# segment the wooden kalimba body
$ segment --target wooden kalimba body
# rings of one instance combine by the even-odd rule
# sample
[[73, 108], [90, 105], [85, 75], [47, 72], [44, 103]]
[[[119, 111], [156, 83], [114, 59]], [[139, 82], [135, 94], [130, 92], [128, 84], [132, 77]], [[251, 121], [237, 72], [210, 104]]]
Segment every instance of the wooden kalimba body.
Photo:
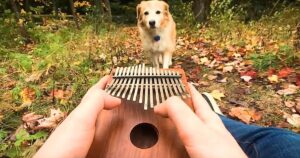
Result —
[[122, 105], [112, 110], [103, 110], [100, 114], [97, 121], [95, 137], [87, 157], [104, 158], [179, 158], [185, 158], [189, 157], [178, 135], [176, 128], [169, 118], [164, 118], [154, 113], [152, 108], [172, 96], [182, 96], [189, 106], [191, 103], [188, 86], [183, 69], [159, 69], [147, 67], [143, 64], [130, 67], [119, 67], [113, 72], [111, 81], [106, 89], [107, 93], [116, 97], [122, 98]]

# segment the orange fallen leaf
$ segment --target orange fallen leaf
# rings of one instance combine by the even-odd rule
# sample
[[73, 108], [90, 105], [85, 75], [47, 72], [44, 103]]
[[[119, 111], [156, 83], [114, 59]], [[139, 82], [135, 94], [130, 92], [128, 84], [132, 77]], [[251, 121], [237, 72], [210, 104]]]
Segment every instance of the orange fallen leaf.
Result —
[[286, 67], [288, 68], [285, 68], [281, 69], [278, 73], [278, 77], [280, 78], [284, 78], [290, 75], [294, 70], [290, 68]]
[[26, 88], [23, 89], [20, 93], [21, 99], [22, 97], [22, 103], [21, 107], [30, 106], [35, 98], [36, 97], [35, 92], [35, 90], [31, 88], [26, 87]]
[[258, 121], [262, 118], [262, 114], [261, 112], [257, 112], [253, 109], [251, 109], [243, 107], [235, 107], [231, 109], [229, 113], [230, 116], [235, 117], [239, 119], [247, 124], [248, 124], [252, 121]]

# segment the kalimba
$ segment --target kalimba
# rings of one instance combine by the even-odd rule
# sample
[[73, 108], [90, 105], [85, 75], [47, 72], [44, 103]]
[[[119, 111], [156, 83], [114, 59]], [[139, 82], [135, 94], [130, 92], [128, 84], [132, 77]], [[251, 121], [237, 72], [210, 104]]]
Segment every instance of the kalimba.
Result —
[[122, 98], [122, 105], [112, 110], [103, 110], [99, 115], [96, 126], [96, 131], [93, 143], [87, 157], [106, 158], [154, 158], [158, 157], [165, 158], [188, 158], [187, 153], [179, 137], [175, 127], [169, 118], [164, 118], [154, 113], [152, 108], [172, 96], [181, 96], [191, 108], [191, 101], [186, 77], [182, 69], [158, 69], [151, 67], [147, 67], [143, 64], [140, 65], [125, 67], [118, 67], [112, 72], [111, 79], [107, 86], [106, 91], [109, 94], [116, 97]]

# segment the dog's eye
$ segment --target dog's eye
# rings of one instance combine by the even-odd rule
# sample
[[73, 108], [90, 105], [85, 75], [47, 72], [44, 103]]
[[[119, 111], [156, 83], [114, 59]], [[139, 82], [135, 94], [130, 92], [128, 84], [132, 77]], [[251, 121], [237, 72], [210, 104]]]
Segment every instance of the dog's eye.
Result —
[[162, 12], [160, 11], [156, 11], [156, 14], [160, 14]]
[[144, 15], [148, 15], [150, 13], [146, 11], [145, 13], [144, 11]]

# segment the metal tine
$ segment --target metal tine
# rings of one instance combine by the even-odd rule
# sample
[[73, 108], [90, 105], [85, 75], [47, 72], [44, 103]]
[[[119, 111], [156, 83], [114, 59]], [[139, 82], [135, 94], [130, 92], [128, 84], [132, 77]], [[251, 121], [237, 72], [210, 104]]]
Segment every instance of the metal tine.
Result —
[[[131, 83], [133, 79], [131, 78], [133, 77], [130, 77], [127, 82], [126, 87], [122, 95], [122, 98], [126, 98], [125, 97], [130, 86], [131, 85], [133, 84]], [[134, 71], [135, 67], [136, 66], [132, 66], [129, 73], [130, 76], [133, 76]]]
[[153, 94], [153, 90], [154, 92], [152, 81], [153, 83], [152, 79], [153, 81], [153, 76], [152, 78], [153, 73], [153, 69], [151, 66], [149, 69], [149, 76], [152, 76], [149, 78], [150, 84], [150, 108], [153, 108], [154, 107]]
[[[109, 85], [106, 90], [106, 92], [109, 92], [116, 81], [114, 78]], [[119, 72], [120, 68], [121, 67], [117, 67], [117, 68], [115, 72], [114, 76], [117, 76]]]
[[[118, 83], [122, 80], [120, 78], [115, 78], [114, 81], [115, 79], [114, 86], [113, 84], [109, 92], [112, 96], [113, 94], [112, 95], [113, 91], [115, 91], [115, 89], [118, 85]], [[123, 70], [125, 69], [122, 67], [121, 66], [116, 76], [117, 77], [117, 76], [121, 76], [124, 72]]]
[[[175, 79], [174, 79], [177, 87], [179, 91], [180, 95], [183, 95], [184, 91], [181, 86], [179, 82], [179, 80], [182, 78], [177, 78]], [[178, 72], [174, 72], [175, 75], [179, 75], [179, 73]]]
[[[116, 79], [112, 79], [112, 81], [108, 88], [107, 87], [106, 91], [109, 95], [111, 91], [113, 87], [114, 87], [117, 80]], [[117, 67], [115, 72], [114, 77], [117, 76], [118, 76], [118, 75], [120, 68], [121, 67]]]
[[[117, 97], [119, 97], [123, 91], [124, 88], [127, 83], [128, 78], [124, 78], [126, 79], [122, 79], [124, 80], [122, 84], [120, 84], [120, 88], [117, 94]], [[130, 70], [131, 72], [132, 67], [127, 67], [127, 70], [125, 75], [123, 76], [129, 76], [130, 74]]]
[[[134, 94], [133, 99], [133, 101], [136, 101], [137, 93], [139, 88], [140, 82], [141, 79], [139, 78], [137, 78], [137, 81]], [[138, 73], [135, 75], [140, 76], [141, 74], [142, 64], [141, 66], [141, 63], [138, 67]]]
[[[157, 77], [155, 77], [154, 80], [155, 93], [154, 93], [156, 97], [156, 104], [157, 106], [160, 102], [159, 97], [158, 86]], [[156, 68], [151, 69], [153, 70], [153, 75], [156, 76], [157, 75], [156, 72]]]
[[166, 85], [166, 78], [163, 70], [160, 70], [160, 75], [162, 75], [163, 79], [162, 77], [162, 82], [166, 96], [166, 98], [169, 98], [170, 97], [167, 87], [169, 85]]
[[[170, 96], [174, 96], [174, 94], [171, 86], [172, 86], [170, 83], [170, 79], [168, 76], [166, 79], [167, 86], [170, 92]], [[164, 75], [169, 76], [170, 75], [167, 70], [162, 70], [164, 71]]]
[[[185, 94], [186, 94], [187, 97], [190, 97], [185, 88], [180, 78], [179, 81], [181, 87], [183, 91], [184, 92], [182, 93], [186, 93], [182, 95], [183, 98], [185, 98]], [[179, 75], [178, 71], [177, 74]]]
[[[144, 102], [144, 110], [147, 110], [148, 106], [148, 98], [149, 84], [149, 78], [147, 78], [149, 77], [145, 78], [145, 95], [144, 99], [145, 97]], [[145, 67], [145, 76], [149, 76], [148, 75], [149, 68], [147, 67]]]
[[[140, 96], [139, 103], [142, 103], [143, 99], [143, 95], [144, 89], [143, 91], [144, 82], [144, 78], [141, 79], [140, 90]], [[139, 76], [144, 76], [145, 70], [145, 64], [142, 64], [142, 68], [141, 75]]]
[[[156, 93], [159, 94], [160, 94], [161, 98], [162, 98], [161, 102], [158, 102], [158, 104], [162, 102], [165, 100], [166, 100], [163, 90], [162, 79], [162, 77], [159, 77], [158, 80], [158, 82], [160, 93]], [[157, 76], [161, 76], [161, 73], [159, 69], [156, 69], [156, 74]]]
[[[175, 95], [178, 96], [180, 95], [177, 88], [176, 84], [174, 80], [177, 80], [173, 78], [169, 79], [171, 80], [171, 83], [175, 92]], [[173, 71], [168, 70], [168, 74], [172, 76], [174, 76], [174, 75]]]
[[[130, 100], [131, 96], [132, 93], [136, 82], [135, 83], [136, 79], [134, 76], [132, 83], [131, 82], [131, 87], [129, 92], [128, 95], [127, 100]], [[137, 73], [138, 69], [138, 65], [136, 65], [134, 71], [135, 72], [131, 75], [135, 76], [139, 75]]]
[[[119, 90], [121, 86], [122, 82], [123, 84], [124, 79], [122, 78], [118, 79], [121, 80], [117, 83], [116, 87], [112, 93], [113, 96], [115, 96], [115, 95]], [[124, 68], [122, 74], [118, 75], [121, 76], [122, 76], [126, 75], [127, 69], [129, 68], [125, 67]]]

